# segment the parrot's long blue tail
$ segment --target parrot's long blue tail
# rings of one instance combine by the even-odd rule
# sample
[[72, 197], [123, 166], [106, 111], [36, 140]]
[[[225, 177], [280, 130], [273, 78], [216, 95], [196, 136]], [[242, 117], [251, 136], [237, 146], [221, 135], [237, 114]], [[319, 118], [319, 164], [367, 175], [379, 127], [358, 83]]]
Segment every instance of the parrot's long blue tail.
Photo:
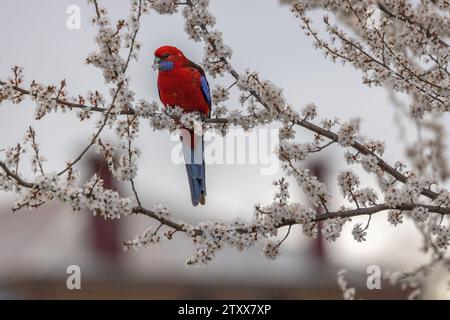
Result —
[[192, 205], [196, 207], [199, 203], [204, 205], [206, 201], [206, 178], [205, 173], [204, 150], [204, 140], [202, 135], [196, 135], [192, 132], [187, 130], [182, 130], [189, 133], [189, 136], [185, 133], [181, 135], [183, 153], [185, 161], [186, 168], [190, 189]]

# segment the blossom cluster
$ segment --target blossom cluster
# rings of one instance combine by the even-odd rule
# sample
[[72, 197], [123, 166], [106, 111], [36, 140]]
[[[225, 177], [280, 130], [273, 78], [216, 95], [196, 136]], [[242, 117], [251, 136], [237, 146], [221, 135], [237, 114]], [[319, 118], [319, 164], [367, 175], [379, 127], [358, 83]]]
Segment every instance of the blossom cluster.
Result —
[[[131, 214], [135, 203], [134, 199], [130, 197], [121, 197], [118, 192], [104, 187], [102, 178], [95, 175], [81, 187], [79, 184], [79, 173], [75, 172], [70, 172], [65, 179], [61, 178], [57, 173], [53, 172], [45, 175], [40, 175], [32, 182], [32, 186], [28, 188], [23, 188], [15, 184], [15, 190], [19, 193], [19, 197], [16, 201], [13, 210], [26, 209], [32, 209], [42, 205], [51, 200], [56, 199], [70, 204], [74, 211], [86, 210], [90, 211], [94, 215], [99, 215], [111, 219], [116, 219], [122, 216]], [[12, 184], [9, 180], [6, 184]]]
[[[325, 56], [351, 64], [363, 73], [363, 83], [370, 86], [383, 86], [391, 88], [396, 92], [408, 94], [412, 99], [410, 106], [411, 113], [419, 119], [429, 112], [450, 112], [450, 77], [446, 68], [450, 60], [450, 48], [446, 41], [450, 24], [447, 5], [424, 1], [419, 2], [398, 0], [373, 1], [369, 0], [356, 1], [336, 0], [296, 0], [292, 6], [292, 12], [301, 22], [301, 26], [307, 35], [313, 39], [315, 46], [323, 51]], [[323, 21], [328, 37], [315, 31], [308, 13], [315, 8], [324, 8]], [[341, 26], [342, 22], [351, 28], [351, 33]]]

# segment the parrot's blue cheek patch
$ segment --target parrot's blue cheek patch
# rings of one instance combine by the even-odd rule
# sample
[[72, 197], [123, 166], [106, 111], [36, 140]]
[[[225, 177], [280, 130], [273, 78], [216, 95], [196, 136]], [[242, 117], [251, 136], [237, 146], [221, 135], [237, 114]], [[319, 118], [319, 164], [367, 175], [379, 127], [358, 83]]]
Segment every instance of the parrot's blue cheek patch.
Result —
[[165, 62], [160, 62], [159, 65], [159, 70], [164, 71], [169, 71], [173, 70], [174, 66], [174, 63], [170, 61], [163, 61]]

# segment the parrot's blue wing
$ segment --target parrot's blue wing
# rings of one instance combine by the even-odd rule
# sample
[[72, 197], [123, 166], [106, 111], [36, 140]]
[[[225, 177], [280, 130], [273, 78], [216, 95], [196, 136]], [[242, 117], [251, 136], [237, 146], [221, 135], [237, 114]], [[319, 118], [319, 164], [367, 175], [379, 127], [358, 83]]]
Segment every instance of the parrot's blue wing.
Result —
[[208, 118], [210, 115], [212, 102], [211, 97], [209, 84], [206, 78], [205, 72], [204, 71], [200, 66], [189, 60], [187, 66], [191, 67], [195, 69], [200, 73], [201, 77], [201, 88], [202, 94], [206, 101], [209, 107], [209, 111]]
[[202, 93], [204, 97], [207, 102], [209, 107], [211, 108], [211, 97], [209, 84], [205, 76], [202, 76], [201, 79], [201, 85]]

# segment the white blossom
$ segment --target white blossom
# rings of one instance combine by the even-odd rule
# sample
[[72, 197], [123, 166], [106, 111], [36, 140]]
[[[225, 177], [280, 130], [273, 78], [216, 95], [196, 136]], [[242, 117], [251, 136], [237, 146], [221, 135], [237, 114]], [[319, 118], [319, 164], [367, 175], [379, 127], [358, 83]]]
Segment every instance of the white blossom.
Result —
[[403, 217], [400, 210], [390, 210], [388, 214], [388, 221], [394, 226], [396, 226], [403, 223]]
[[314, 119], [317, 115], [317, 108], [315, 104], [311, 103], [309, 105], [308, 103], [302, 111], [302, 117], [306, 120], [310, 120]]
[[137, 250], [142, 247], [147, 247], [153, 244], [156, 244], [160, 242], [161, 238], [155, 231], [154, 229], [150, 227], [145, 230], [142, 234], [137, 236], [133, 239], [129, 241], [126, 242], [124, 248], [125, 250], [132, 249]]
[[353, 121], [347, 122], [342, 125], [341, 126], [337, 133], [338, 137], [338, 142], [343, 146], [348, 146], [350, 145], [355, 141], [355, 137], [359, 129], [359, 120], [355, 119]]
[[439, 189], [438, 195], [433, 201], [436, 205], [444, 207], [449, 207], [450, 205], [450, 192], [445, 189], [441, 189], [440, 191]]
[[335, 241], [339, 238], [341, 234], [342, 228], [346, 220], [344, 219], [327, 219], [323, 224], [322, 229], [322, 233], [325, 239], [331, 242]]
[[344, 196], [344, 197], [348, 197], [352, 200], [357, 200], [351, 198], [354, 197], [353, 190], [359, 186], [360, 182], [359, 178], [351, 171], [342, 171], [338, 176], [338, 184]]
[[411, 211], [411, 215], [418, 221], [422, 223], [423, 223], [428, 219], [429, 215], [429, 211], [428, 209], [421, 206], [420, 207], [416, 207]]
[[263, 249], [262, 254], [267, 258], [274, 260], [279, 254], [279, 248], [278, 244], [272, 241], [268, 241], [270, 242], [267, 242]]
[[441, 226], [438, 231], [436, 237], [436, 243], [438, 247], [443, 249], [446, 250], [450, 244], [450, 232], [448, 228], [444, 226]]
[[362, 224], [360, 223], [354, 226], [352, 230], [352, 234], [355, 240], [359, 242], [366, 241], [366, 237], [367, 233], [363, 227], [362, 229]]
[[218, 86], [215, 86], [211, 93], [212, 98], [212, 102], [216, 105], [220, 104], [219, 103], [227, 101], [229, 98], [229, 91], [225, 87], [217, 85]]
[[379, 173], [381, 169], [378, 166], [378, 159], [376, 156], [370, 155], [368, 156], [366, 156], [362, 157], [360, 161], [362, 166], [366, 171], [370, 172]]
[[151, 8], [155, 10], [161, 14], [172, 14], [176, 12], [177, 12], [177, 10], [178, 4], [177, 6], [178, 1], [174, 0], [152, 0], [154, 1], [149, 1]]
[[354, 191], [354, 195], [358, 204], [366, 207], [372, 205], [376, 204], [377, 200], [378, 200], [378, 196], [374, 189], [367, 187], [366, 188], [358, 189]]

